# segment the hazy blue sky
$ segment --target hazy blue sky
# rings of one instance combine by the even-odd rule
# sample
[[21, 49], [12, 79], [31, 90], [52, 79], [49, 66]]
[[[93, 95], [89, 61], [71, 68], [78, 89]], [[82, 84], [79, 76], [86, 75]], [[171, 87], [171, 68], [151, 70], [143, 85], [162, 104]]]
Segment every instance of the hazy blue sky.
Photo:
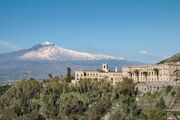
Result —
[[28, 48], [36, 44], [46, 41], [52, 42], [62, 47], [93, 53], [101, 53], [120, 57], [124, 57], [129, 59], [147, 62], [154, 62], [180, 51], [180, 0], [0, 0], [0, 53], [12, 51], [23, 48]]

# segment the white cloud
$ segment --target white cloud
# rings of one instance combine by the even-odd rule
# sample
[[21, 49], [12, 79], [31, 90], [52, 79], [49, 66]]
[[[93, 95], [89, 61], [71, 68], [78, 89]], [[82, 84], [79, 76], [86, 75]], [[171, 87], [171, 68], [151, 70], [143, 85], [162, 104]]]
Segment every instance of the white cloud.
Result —
[[157, 62], [162, 60], [166, 58], [166, 57], [161, 55], [157, 53], [153, 53], [147, 50], [140, 50], [139, 53], [140, 54], [142, 59], [149, 61], [152, 63], [157, 63]]
[[142, 55], [151, 57], [160, 58], [167, 58], [164, 56], [159, 55], [161, 54], [156, 53], [152, 53], [146, 50], [141, 50], [140, 53]]
[[149, 52], [146, 50], [142, 50], [141, 49], [140, 54], [145, 55], [149, 55]]
[[0, 40], [0, 48], [1, 46], [12, 50], [19, 50], [20, 48], [14, 44], [7, 42], [9, 41]]

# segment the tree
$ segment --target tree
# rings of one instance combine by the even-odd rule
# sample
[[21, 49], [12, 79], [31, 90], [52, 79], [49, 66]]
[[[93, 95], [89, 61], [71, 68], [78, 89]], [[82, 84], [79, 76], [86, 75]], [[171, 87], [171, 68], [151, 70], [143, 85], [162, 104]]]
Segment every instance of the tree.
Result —
[[132, 72], [128, 72], [130, 78], [132, 79]]
[[176, 82], [178, 80], [180, 80], [180, 70], [176, 69], [174, 72]]
[[[87, 107], [86, 104], [87, 98], [82, 94], [73, 92], [71, 93], [64, 93], [62, 94], [57, 102], [57, 104], [59, 107], [59, 117], [60, 115], [61, 119], [64, 119], [68, 117], [69, 118], [71, 118], [76, 115], [77, 117], [82, 115], [84, 115], [82, 114], [86, 111]], [[75, 118], [77, 119], [79, 118]]]
[[110, 97], [108, 96], [103, 96], [99, 98], [96, 102], [97, 103], [92, 104], [91, 108], [88, 110], [88, 118], [91, 120], [97, 120], [101, 119], [104, 114], [107, 113], [108, 110], [111, 106], [112, 105], [110, 101]]
[[156, 108], [161, 109], [162, 109], [162, 110], [166, 108], [166, 105], [164, 100], [162, 96], [158, 102], [157, 101]]
[[140, 108], [141, 107], [138, 107], [135, 99], [137, 94], [135, 90], [135, 86], [133, 82], [133, 80], [125, 78], [122, 82], [117, 85], [114, 92], [112, 93], [116, 95], [115, 99], [117, 99], [118, 103], [120, 105], [116, 106], [116, 110], [112, 110], [115, 111], [111, 114], [110, 115], [110, 119], [113, 120], [133, 120], [137, 119], [140, 115], [142, 111]]
[[135, 69], [137, 70], [134, 70], [134, 72], [136, 76], [138, 81], [139, 81], [139, 70]]
[[156, 109], [152, 109], [154, 110], [149, 110], [143, 112], [145, 113], [141, 114], [140, 120], [166, 120], [166, 110]]
[[72, 79], [71, 70], [71, 68], [69, 67], [67, 67], [67, 74], [65, 80], [66, 82], [70, 83]]
[[153, 71], [154, 71], [158, 81], [159, 78], [159, 72], [158, 68], [154, 68]]
[[48, 76], [51, 80], [52, 78], [53, 77], [51, 73], [49, 73]]
[[6, 85], [0, 86], [0, 96], [4, 94], [8, 89], [12, 87], [12, 85], [10, 84], [8, 85]]
[[148, 72], [143, 72], [143, 75], [145, 76], [146, 82], [147, 80]]
[[166, 93], [169, 93], [173, 87], [169, 85], [167, 86], [166, 87]]

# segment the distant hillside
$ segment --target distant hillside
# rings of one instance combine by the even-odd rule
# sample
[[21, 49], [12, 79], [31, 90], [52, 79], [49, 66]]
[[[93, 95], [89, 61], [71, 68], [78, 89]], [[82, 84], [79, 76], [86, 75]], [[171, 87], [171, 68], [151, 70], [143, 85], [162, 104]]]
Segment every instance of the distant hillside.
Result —
[[178, 52], [178, 53], [160, 62], [158, 64], [171, 63], [173, 63], [180, 62], [180, 52]]

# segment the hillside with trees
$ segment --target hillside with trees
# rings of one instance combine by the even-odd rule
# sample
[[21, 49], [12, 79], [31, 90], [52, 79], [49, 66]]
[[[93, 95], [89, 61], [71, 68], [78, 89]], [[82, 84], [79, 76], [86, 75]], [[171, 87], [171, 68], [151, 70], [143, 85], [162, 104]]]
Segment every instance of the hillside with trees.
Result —
[[157, 64], [171, 63], [175, 63], [180, 62], [180, 52], [178, 52], [178, 53], [164, 60], [163, 60]]
[[11, 120], [9, 119], [18, 120], [88, 120], [86, 119], [93, 120], [160, 120], [166, 118], [166, 109], [180, 107], [180, 101], [179, 103], [180, 93], [180, 87], [167, 87], [162, 90], [158, 92], [152, 93], [141, 93], [136, 89], [134, 84], [132, 80], [126, 79], [122, 82], [119, 83], [114, 86], [109, 83], [105, 80], [100, 81], [92, 80], [84, 79], [86, 80], [80, 80], [79, 84], [74, 85], [69, 83], [63, 79], [59, 77], [54, 77], [50, 75], [50, 77], [40, 82], [31, 78], [30, 80], [19, 80], [16, 84], [12, 85], [1, 86], [0, 103], [0, 119], [5, 120]]

